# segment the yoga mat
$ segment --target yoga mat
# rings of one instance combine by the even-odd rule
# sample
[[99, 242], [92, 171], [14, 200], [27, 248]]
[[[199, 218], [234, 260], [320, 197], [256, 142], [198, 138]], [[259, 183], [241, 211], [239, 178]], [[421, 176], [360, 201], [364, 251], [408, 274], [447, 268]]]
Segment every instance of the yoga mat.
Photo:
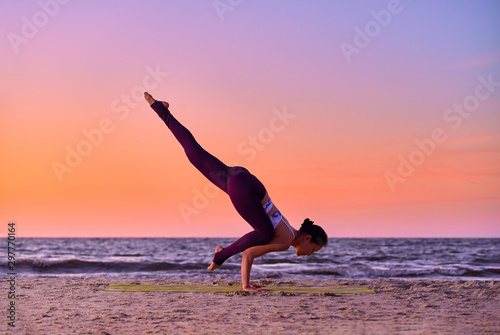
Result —
[[[241, 286], [221, 286], [199, 285], [149, 285], [127, 284], [110, 284], [105, 291], [112, 292], [175, 292], [179, 293], [196, 292], [234, 292], [242, 290]], [[282, 291], [286, 293], [308, 294], [315, 293], [349, 294], [362, 294], [367, 293], [374, 294], [376, 292], [365, 287], [344, 286], [338, 287], [305, 287], [283, 286], [273, 286], [269, 285], [262, 288], [264, 290], [271, 292], [275, 292]]]

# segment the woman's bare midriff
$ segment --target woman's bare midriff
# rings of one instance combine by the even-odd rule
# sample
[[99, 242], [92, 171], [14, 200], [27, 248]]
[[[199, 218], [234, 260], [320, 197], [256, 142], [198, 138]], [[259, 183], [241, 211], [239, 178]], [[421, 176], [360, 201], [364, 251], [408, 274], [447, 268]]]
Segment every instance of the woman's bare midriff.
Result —
[[[286, 218], [283, 216], [281, 221], [279, 223], [275, 229], [275, 236], [271, 242], [274, 243], [283, 243], [283, 241], [288, 241], [289, 237], [293, 239], [293, 234], [290, 235], [290, 230], [285, 225]], [[266, 193], [264, 197], [260, 203], [264, 206], [270, 198], [266, 190]], [[270, 213], [267, 213], [270, 218], [277, 209], [277, 207], [276, 207], [273, 202], [273, 206], [269, 212]]]
[[[264, 197], [261, 201], [261, 204], [264, 206], [270, 198], [266, 190], [266, 193]], [[267, 213], [270, 218], [274, 212], [275, 212], [277, 208], [276, 207], [273, 202], [273, 206], [269, 212]]]

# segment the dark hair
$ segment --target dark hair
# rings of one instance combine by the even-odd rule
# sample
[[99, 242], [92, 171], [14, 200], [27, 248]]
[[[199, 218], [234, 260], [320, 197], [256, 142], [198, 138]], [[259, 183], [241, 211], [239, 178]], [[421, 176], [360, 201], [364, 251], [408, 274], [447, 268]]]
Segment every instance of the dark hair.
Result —
[[315, 223], [308, 218], [306, 218], [302, 224], [300, 230], [299, 228], [299, 232], [303, 233], [308, 234], [311, 236], [311, 241], [319, 244], [326, 247], [328, 243], [328, 239], [327, 235], [323, 229], [319, 226], [314, 224]]

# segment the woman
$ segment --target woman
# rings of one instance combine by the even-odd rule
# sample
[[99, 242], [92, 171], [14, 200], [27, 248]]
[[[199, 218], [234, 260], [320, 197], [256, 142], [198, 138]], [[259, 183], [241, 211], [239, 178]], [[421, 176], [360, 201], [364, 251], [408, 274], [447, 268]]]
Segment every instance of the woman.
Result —
[[263, 184], [245, 168], [237, 166], [231, 167], [227, 166], [202, 148], [196, 141], [191, 132], [176, 120], [168, 110], [169, 104], [165, 102], [156, 101], [149, 93], [145, 92], [145, 98], [153, 109], [165, 123], [182, 146], [190, 162], [209, 180], [216, 186], [229, 195], [231, 201], [236, 210], [241, 216], [254, 230], [243, 236], [228, 247], [216, 246], [213, 262], [207, 269], [211, 271], [222, 265], [225, 260], [238, 253], [243, 252], [241, 268], [242, 286], [244, 291], [261, 291], [258, 285], [250, 285], [250, 271], [254, 259], [270, 252], [286, 251], [291, 246], [296, 247], [296, 256], [305, 255], [309, 256], [314, 252], [318, 251], [327, 244], [327, 236], [323, 229], [308, 219], [306, 219], [299, 230], [294, 229], [282, 215], [271, 200]]

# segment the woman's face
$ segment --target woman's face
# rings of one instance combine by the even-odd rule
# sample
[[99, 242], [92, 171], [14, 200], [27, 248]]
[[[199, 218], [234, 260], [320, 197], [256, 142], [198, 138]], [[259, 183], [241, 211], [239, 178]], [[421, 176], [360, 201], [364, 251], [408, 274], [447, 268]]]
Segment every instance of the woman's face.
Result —
[[314, 252], [318, 252], [322, 247], [323, 246], [319, 244], [311, 241], [311, 236], [307, 234], [304, 238], [299, 244], [296, 249], [296, 255], [299, 256], [309, 256]]

